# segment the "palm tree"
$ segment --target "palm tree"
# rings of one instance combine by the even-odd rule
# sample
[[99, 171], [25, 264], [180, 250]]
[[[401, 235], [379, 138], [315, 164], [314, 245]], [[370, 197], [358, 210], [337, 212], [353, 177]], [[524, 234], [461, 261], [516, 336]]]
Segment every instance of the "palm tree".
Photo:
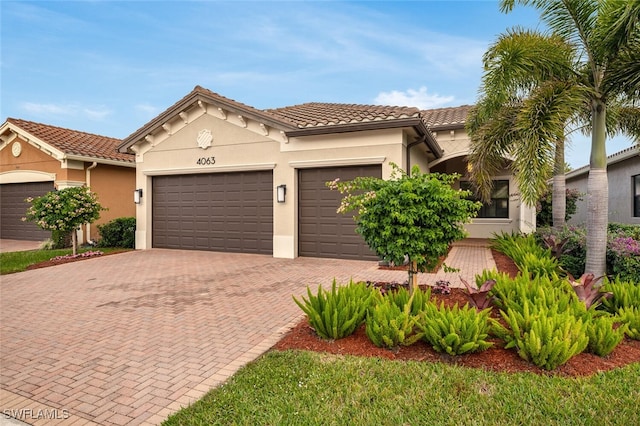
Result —
[[483, 79], [482, 95], [469, 125], [472, 142], [470, 158], [471, 176], [483, 196], [489, 193], [492, 175], [501, 168], [505, 157], [513, 159], [512, 167], [524, 201], [530, 204], [541, 194], [544, 183], [554, 169], [559, 189], [564, 171], [564, 138], [567, 125], [587, 122], [587, 130], [591, 132], [590, 170], [587, 187], [587, 255], [586, 270], [602, 276], [606, 271], [606, 245], [608, 214], [608, 186], [606, 170], [606, 137], [617, 132], [625, 132], [640, 137], [640, 43], [640, 0], [501, 0], [501, 11], [510, 12], [516, 3], [533, 6], [541, 11], [541, 17], [551, 30], [551, 35], [517, 29], [503, 36], [489, 49], [484, 59], [487, 70]]

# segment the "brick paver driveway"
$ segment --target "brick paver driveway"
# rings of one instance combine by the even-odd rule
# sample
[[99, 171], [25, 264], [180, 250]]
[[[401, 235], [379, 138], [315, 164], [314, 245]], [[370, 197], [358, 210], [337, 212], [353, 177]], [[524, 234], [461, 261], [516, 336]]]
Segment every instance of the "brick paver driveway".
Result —
[[404, 278], [404, 273], [381, 276], [374, 262], [347, 261], [315, 258], [275, 259], [268, 256], [173, 250], [148, 250], [114, 255], [0, 277], [0, 408], [3, 416], [10, 414], [32, 424], [158, 424], [171, 413], [199, 398], [210, 389], [225, 380], [240, 367], [272, 346], [286, 329], [302, 315], [290, 296], [303, 294], [307, 285], [329, 285], [335, 276], [340, 282], [356, 279]]

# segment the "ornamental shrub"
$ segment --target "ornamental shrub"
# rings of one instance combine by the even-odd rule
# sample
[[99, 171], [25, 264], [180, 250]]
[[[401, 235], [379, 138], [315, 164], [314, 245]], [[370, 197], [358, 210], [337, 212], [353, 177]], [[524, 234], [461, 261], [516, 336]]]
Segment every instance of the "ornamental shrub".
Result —
[[135, 241], [136, 217], [120, 217], [122, 218], [117, 218], [105, 224], [98, 225], [100, 236], [99, 246], [104, 247], [112, 247], [135, 248]]
[[640, 307], [640, 283], [638, 283], [623, 281], [620, 278], [616, 277], [612, 282], [606, 278], [601, 290], [611, 293], [611, 297], [602, 300], [602, 304], [603, 308], [610, 313], [615, 314], [621, 309], [626, 308]]
[[607, 247], [607, 260], [608, 272], [624, 281], [630, 281], [640, 283], [640, 240], [637, 240], [630, 236], [610, 236]]
[[632, 307], [628, 307], [622, 308], [617, 311], [617, 315], [621, 322], [625, 324], [627, 327], [626, 333], [629, 338], [636, 340], [640, 340], [640, 306], [634, 306]]
[[586, 332], [589, 339], [587, 351], [602, 357], [609, 355], [622, 340], [628, 329], [628, 325], [626, 324], [616, 327], [615, 324], [620, 322], [620, 319], [612, 316], [598, 316], [586, 323]]
[[[553, 193], [550, 187], [540, 198], [536, 206], [536, 224], [541, 227], [553, 225], [552, 206], [552, 197]], [[577, 212], [577, 201], [582, 200], [584, 195], [584, 194], [575, 189], [566, 188], [566, 197], [565, 220], [567, 221]]]
[[471, 195], [470, 191], [456, 190], [452, 186], [460, 176], [455, 174], [421, 173], [417, 166], [412, 167], [411, 174], [402, 171], [397, 165], [392, 164], [393, 172], [389, 181], [371, 177], [359, 177], [351, 181], [344, 182], [334, 181], [326, 183], [329, 188], [338, 190], [344, 196], [338, 209], [339, 213], [355, 211], [356, 230], [375, 253], [383, 259], [398, 264], [403, 264], [407, 255], [410, 261], [409, 281], [414, 289], [418, 285], [414, 277], [416, 272], [423, 272], [436, 266], [440, 257], [446, 254], [451, 243], [465, 237], [464, 224], [477, 214], [481, 204], [467, 199]]
[[424, 340], [432, 346], [437, 352], [445, 352], [450, 355], [460, 355], [466, 353], [484, 351], [494, 344], [487, 341], [490, 329], [489, 315], [490, 309], [478, 311], [467, 304], [460, 309], [457, 304], [452, 307], [446, 307], [442, 301], [438, 308], [434, 303], [430, 302], [416, 324], [422, 332]]
[[56, 231], [62, 234], [72, 232], [73, 254], [76, 254], [77, 244], [75, 231], [83, 224], [92, 223], [100, 217], [100, 211], [105, 210], [98, 201], [95, 193], [91, 192], [87, 186], [71, 187], [47, 193], [40, 197], [26, 199], [31, 205], [27, 210], [25, 220], [34, 221], [41, 229]]
[[505, 348], [516, 348], [520, 357], [538, 366], [548, 370], [552, 370], [565, 363], [572, 357], [585, 350], [589, 341], [586, 330], [585, 320], [576, 316], [571, 311], [560, 311], [548, 308], [542, 304], [526, 300], [523, 305], [521, 313], [510, 307], [507, 311], [501, 311], [502, 317], [508, 328], [493, 319], [492, 332], [506, 342]]
[[325, 339], [339, 339], [350, 335], [363, 323], [374, 293], [364, 282], [355, 283], [351, 280], [348, 285], [337, 287], [335, 278], [330, 291], [325, 291], [319, 285], [317, 295], [313, 295], [307, 286], [307, 292], [308, 298], [302, 297], [303, 302], [298, 301], [294, 295], [293, 300], [306, 314], [310, 324], [318, 335]]
[[431, 291], [430, 287], [423, 291], [423, 290], [419, 288], [410, 293], [406, 288], [401, 287], [394, 291], [385, 292], [384, 297], [395, 304], [400, 310], [403, 310], [406, 304], [410, 303], [410, 311], [411, 315], [416, 316], [422, 311], [430, 299]]
[[[378, 299], [368, 311], [365, 322], [366, 326], [365, 331], [372, 343], [379, 347], [394, 348], [400, 345], [407, 346], [412, 344], [419, 340], [422, 335], [414, 333], [414, 328], [417, 320], [416, 316], [411, 313], [414, 297], [421, 292], [418, 290], [413, 292], [404, 305], [401, 307], [396, 303], [398, 299], [394, 300], [392, 292], [378, 298]], [[404, 293], [408, 295], [407, 291], [403, 289]]]

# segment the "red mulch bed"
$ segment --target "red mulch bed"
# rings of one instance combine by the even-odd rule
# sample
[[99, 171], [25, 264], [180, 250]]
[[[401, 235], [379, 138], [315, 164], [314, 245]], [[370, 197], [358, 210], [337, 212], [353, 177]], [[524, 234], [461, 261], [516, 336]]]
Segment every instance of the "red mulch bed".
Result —
[[[574, 357], [554, 371], [549, 372], [521, 359], [513, 349], [507, 350], [501, 347], [499, 341], [491, 348], [482, 352], [454, 357], [434, 351], [427, 343], [420, 341], [413, 345], [400, 348], [394, 351], [377, 347], [370, 342], [364, 331], [364, 324], [351, 336], [334, 341], [326, 341], [317, 336], [305, 318], [290, 331], [273, 347], [277, 350], [298, 349], [345, 355], [370, 356], [398, 360], [411, 360], [431, 362], [441, 362], [475, 368], [513, 373], [514, 372], [531, 372], [539, 374], [573, 377], [593, 375], [598, 372], [610, 370], [636, 362], [640, 362], [640, 341], [625, 338], [609, 356], [603, 358], [589, 353], [582, 353]], [[456, 304], [463, 305], [467, 302], [462, 289], [452, 289], [451, 295], [432, 294], [432, 298], [450, 305]], [[494, 251], [493, 256], [499, 271], [508, 273], [512, 276], [516, 276], [517, 268], [510, 258]]]

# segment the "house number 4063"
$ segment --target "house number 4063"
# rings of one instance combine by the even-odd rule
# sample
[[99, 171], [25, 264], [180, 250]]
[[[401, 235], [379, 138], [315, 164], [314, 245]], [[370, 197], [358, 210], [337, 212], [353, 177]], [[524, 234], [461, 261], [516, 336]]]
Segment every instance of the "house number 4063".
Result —
[[200, 157], [196, 162], [197, 165], [205, 166], [208, 165], [214, 165], [215, 163], [215, 157]]

